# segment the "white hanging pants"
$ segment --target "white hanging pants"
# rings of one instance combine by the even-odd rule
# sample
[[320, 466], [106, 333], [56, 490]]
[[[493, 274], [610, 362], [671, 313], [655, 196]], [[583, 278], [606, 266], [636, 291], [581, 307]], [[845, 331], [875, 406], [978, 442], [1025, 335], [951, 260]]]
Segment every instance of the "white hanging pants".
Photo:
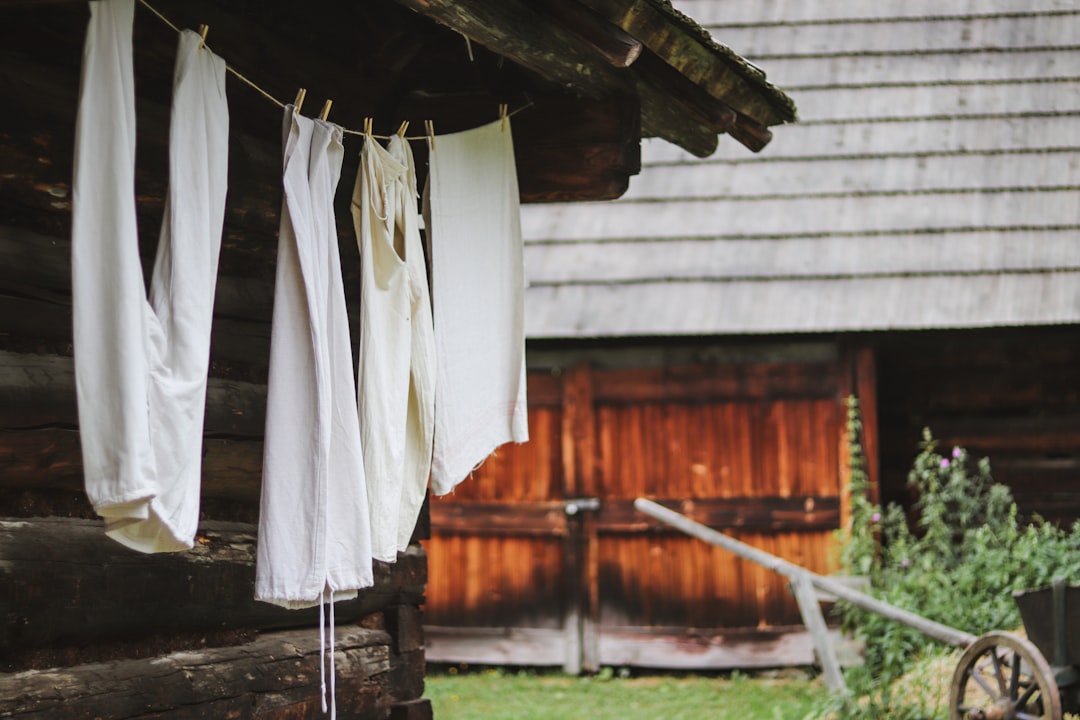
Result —
[[437, 369], [434, 449], [431, 479], [432, 491], [439, 495], [448, 493], [502, 443], [528, 441], [524, 337], [524, 297], [525, 281], [517, 179], [509, 120], [458, 133], [438, 136], [430, 156], [430, 173], [425, 202], [429, 238]]
[[356, 590], [373, 585], [370, 528], [351, 349], [333, 206], [343, 158], [342, 131], [337, 125], [296, 115], [291, 105], [285, 108], [283, 177], [284, 193], [280, 226], [269, 369], [262, 493], [257, 553], [256, 598], [293, 609], [356, 596]]
[[370, 137], [365, 141], [352, 199], [352, 212], [361, 261], [360, 326], [358, 381], [358, 404], [370, 509], [374, 558], [392, 563], [407, 547], [425, 496], [430, 471], [434, 422], [434, 339], [426, 266], [420, 237], [415, 168], [409, 143], [394, 135], [386, 150]]
[[80, 432], [87, 493], [97, 513], [105, 518], [107, 535], [143, 553], [190, 549], [197, 528], [204, 410], [213, 304], [226, 194], [228, 123], [223, 60], [200, 46], [200, 36], [187, 30], [180, 34], [174, 77], [169, 149], [169, 187], [148, 301], [139, 256], [135, 198], [135, 118], [132, 40], [134, 0], [92, 1], [84, 53], [75, 146], [72, 269], [74, 351]]

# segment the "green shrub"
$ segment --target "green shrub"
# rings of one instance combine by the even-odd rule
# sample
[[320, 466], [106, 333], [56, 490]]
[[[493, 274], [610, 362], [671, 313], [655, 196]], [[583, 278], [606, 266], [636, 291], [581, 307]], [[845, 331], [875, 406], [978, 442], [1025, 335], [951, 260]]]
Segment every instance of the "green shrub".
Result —
[[[964, 448], [955, 447], [942, 455], [929, 429], [924, 430], [920, 451], [907, 478], [916, 498], [909, 517], [897, 504], [882, 508], [868, 501], [868, 483], [859, 438], [861, 431], [857, 402], [851, 398], [848, 410], [851, 469], [851, 522], [842, 541], [841, 564], [846, 572], [870, 577], [873, 596], [929, 619], [977, 635], [993, 630], [1015, 630], [1022, 624], [1012, 597], [1013, 591], [1049, 585], [1055, 576], [1080, 583], [1080, 522], [1068, 531], [1040, 521], [1031, 524], [1018, 522], [1016, 506], [1007, 487], [993, 483], [989, 459], [972, 460]], [[849, 674], [848, 683], [854, 690], [888, 705], [887, 717], [920, 717], [918, 710], [900, 708], [881, 689], [909, 670], [918, 658], [942, 652], [944, 647], [922, 634], [881, 617], [843, 604], [839, 606], [845, 626], [866, 641], [866, 666]], [[844, 714], [840, 717], [883, 717], [880, 706], [871, 714]]]

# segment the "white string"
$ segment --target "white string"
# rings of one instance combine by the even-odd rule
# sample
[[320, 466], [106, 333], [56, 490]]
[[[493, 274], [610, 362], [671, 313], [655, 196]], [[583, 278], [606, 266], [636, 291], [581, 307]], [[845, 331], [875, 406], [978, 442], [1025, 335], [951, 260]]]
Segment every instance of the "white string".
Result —
[[[281, 109], [288, 104], [280, 100], [241, 73], [226, 62], [226, 70], [258, 92]], [[182, 32], [180, 28], [154, 7], [146, 0], [138, 0], [140, 4], [147, 8], [165, 24], [176, 32]], [[360, 136], [369, 136], [388, 141], [392, 135], [377, 135], [347, 128], [341, 128], [344, 134]], [[415, 136], [403, 136], [403, 139], [411, 141], [429, 140], [429, 135], [419, 135]], [[509, 113], [508, 118], [532, 106], [533, 102], [529, 100], [526, 104]], [[471, 44], [469, 48], [471, 59]]]
[[320, 680], [322, 713], [327, 713], [325, 667], [325, 587], [320, 593], [319, 602], [320, 615], [319, 618], [320, 640]]
[[330, 612], [330, 626], [329, 630], [330, 640], [329, 646], [330, 656], [330, 695], [331, 701], [330, 720], [336, 720], [336, 668], [335, 645], [335, 636], [336, 634], [334, 612], [334, 594], [331, 589], [329, 598]]

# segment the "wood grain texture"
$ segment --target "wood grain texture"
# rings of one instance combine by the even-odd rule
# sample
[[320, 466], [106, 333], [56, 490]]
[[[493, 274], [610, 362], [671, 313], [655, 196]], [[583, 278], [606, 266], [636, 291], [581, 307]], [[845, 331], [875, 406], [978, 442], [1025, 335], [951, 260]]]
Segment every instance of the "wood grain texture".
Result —
[[[632, 509], [633, 498], [650, 495], [710, 526], [729, 528], [769, 551], [822, 572], [832, 570], [832, 534], [839, 525], [839, 444], [842, 422], [837, 362], [744, 362], [599, 369], [571, 356], [547, 360], [561, 371], [529, 374], [529, 383], [544, 384], [551, 401], [558, 394], [562, 406], [533, 409], [545, 429], [526, 446], [504, 446], [496, 458], [477, 469], [467, 495], [456, 494], [433, 501], [428, 623], [446, 629], [445, 657], [511, 663], [518, 655], [511, 644], [519, 641], [555, 664], [579, 670], [603, 662], [608, 627], [756, 628], [798, 623], [800, 616], [783, 580], [711, 547], [673, 534]], [[546, 498], [533, 500], [529, 468], [543, 478], [554, 456], [561, 459]], [[566, 515], [566, 501], [582, 497], [598, 497], [597, 507]], [[527, 453], [534, 460], [526, 465], [513, 459]], [[544, 638], [521, 635], [547, 629]], [[489, 651], [482, 648], [482, 636], [492, 641]]]
[[[237, 523], [203, 523], [191, 551], [154, 556], [135, 553], [106, 538], [100, 521], [53, 518], [0, 520], [0, 597], [0, 617], [3, 623], [0, 647], [8, 663], [42, 648], [62, 648], [122, 639], [136, 643], [159, 634], [312, 626], [318, 626], [318, 608], [292, 611], [254, 600], [256, 527]], [[336, 606], [338, 621], [349, 622], [401, 603], [420, 604], [427, 576], [424, 550], [412, 546], [395, 564], [375, 563], [375, 588]]]
[[[192, 718], [315, 718], [321, 705], [319, 632], [311, 628], [263, 635], [244, 645], [179, 652], [152, 659], [83, 665], [65, 669], [36, 670], [0, 676], [0, 711], [7, 717], [57, 720], [92, 717], [156, 718], [161, 716]], [[423, 656], [393, 656], [387, 632], [339, 625], [334, 643], [337, 678], [336, 700], [339, 717], [372, 720], [385, 717], [396, 702], [416, 699], [422, 691]], [[417, 676], [411, 683], [401, 683], [402, 672]]]

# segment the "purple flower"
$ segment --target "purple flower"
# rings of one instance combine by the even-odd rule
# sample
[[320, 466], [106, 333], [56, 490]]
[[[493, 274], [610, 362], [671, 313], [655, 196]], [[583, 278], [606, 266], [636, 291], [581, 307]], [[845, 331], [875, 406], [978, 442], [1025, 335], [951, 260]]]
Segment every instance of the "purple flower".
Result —
[[949, 460], [945, 458], [942, 458], [940, 465], [941, 469], [945, 469], [949, 468], [950, 464]]
[[875, 523], [880, 521], [881, 517], [880, 513], [879, 513], [874, 512], [871, 517], [873, 523], [874, 521]]
[[901, 567], [904, 568], [908, 567], [909, 562], [908, 558], [904, 558], [901, 562]]
[[961, 456], [962, 452], [960, 448], [958, 447], [954, 447], [952, 453], [952, 457], [955, 459], [959, 459]]

